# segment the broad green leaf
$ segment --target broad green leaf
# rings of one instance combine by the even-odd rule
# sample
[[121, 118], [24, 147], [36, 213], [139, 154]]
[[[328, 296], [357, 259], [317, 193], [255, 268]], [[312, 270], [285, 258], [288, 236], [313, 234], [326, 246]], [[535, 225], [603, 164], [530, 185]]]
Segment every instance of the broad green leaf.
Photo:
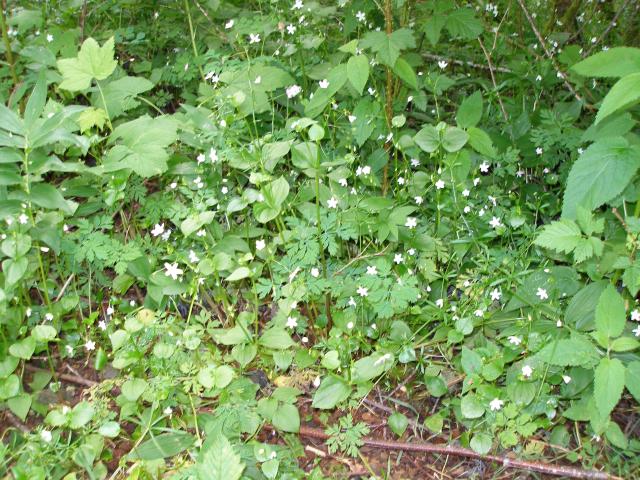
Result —
[[280, 141], [265, 144], [262, 149], [262, 161], [264, 166], [267, 171], [272, 172], [279, 161], [281, 159], [289, 153], [291, 146], [291, 141]]
[[113, 131], [109, 139], [109, 144], [119, 143], [110, 150], [105, 161], [104, 167], [106, 171], [114, 171], [127, 168], [132, 170], [142, 177], [148, 177], [160, 174], [167, 170], [167, 161], [169, 154], [165, 149], [177, 140], [177, 126], [174, 120], [167, 116], [152, 118], [145, 115], [132, 121], [121, 124]]
[[103, 88], [103, 93], [106, 104], [102, 101], [102, 96], [98, 94], [94, 94], [92, 103], [96, 106], [107, 111], [111, 120], [132, 108], [136, 107], [141, 103], [135, 98], [140, 94], [153, 88], [153, 83], [144, 78], [126, 76], [110, 82]]
[[300, 419], [298, 410], [295, 405], [285, 403], [281, 403], [276, 410], [271, 420], [274, 426], [278, 429], [287, 432], [295, 433], [299, 431], [300, 425]]
[[261, 346], [272, 349], [286, 349], [296, 345], [287, 331], [283, 328], [274, 327], [264, 331], [258, 341]]
[[467, 375], [472, 375], [476, 373], [480, 373], [482, 369], [482, 359], [478, 353], [466, 347], [462, 347], [461, 360], [462, 367], [464, 371]]
[[485, 406], [475, 394], [469, 393], [462, 398], [460, 406], [462, 415], [466, 418], [470, 419], [479, 418], [484, 414], [485, 410]]
[[578, 292], [571, 300], [565, 312], [564, 323], [581, 331], [592, 330], [595, 325], [595, 312], [598, 301], [603, 291], [609, 284], [605, 281], [599, 281], [587, 285]]
[[388, 421], [389, 428], [398, 436], [402, 436], [406, 430], [408, 425], [408, 421], [407, 417], [403, 414], [399, 412], [395, 412], [389, 416]]
[[412, 30], [406, 28], [402, 28], [391, 33], [390, 35], [382, 31], [372, 31], [367, 33], [361, 42], [361, 47], [370, 49], [377, 54], [377, 59], [386, 66], [393, 67], [399, 56], [401, 51], [406, 49], [415, 47], [415, 41]]
[[32, 396], [26, 393], [23, 393], [11, 398], [7, 399], [7, 405], [14, 414], [22, 420], [24, 421], [27, 416], [32, 404]]
[[356, 91], [361, 95], [368, 80], [370, 68], [369, 63], [369, 58], [365, 55], [355, 55], [350, 57], [347, 63], [347, 76], [349, 81]]
[[125, 399], [130, 402], [136, 402], [141, 395], [145, 392], [148, 386], [147, 381], [141, 378], [134, 378], [128, 380], [124, 382], [121, 389], [122, 393]]
[[640, 361], [629, 362], [626, 369], [625, 383], [627, 390], [632, 394], [636, 401], [640, 402]]
[[78, 207], [78, 204], [72, 201], [66, 200], [57, 188], [50, 184], [46, 183], [37, 183], [32, 186], [30, 193], [31, 201], [41, 207], [49, 209], [57, 209], [61, 210], [68, 215], [73, 215]]
[[490, 158], [495, 158], [496, 154], [491, 138], [485, 131], [475, 127], [469, 127], [467, 130], [468, 137], [468, 142], [471, 147], [480, 154]]
[[455, 152], [459, 150], [464, 147], [467, 142], [469, 138], [468, 133], [461, 129], [457, 127], [447, 126], [442, 137], [442, 145], [445, 150], [449, 152]]
[[563, 339], [549, 343], [537, 354], [542, 361], [559, 366], [579, 366], [592, 367], [598, 362], [598, 351], [590, 341], [582, 336], [578, 337], [577, 336], [569, 339]]
[[594, 123], [597, 124], [604, 119], [616, 111], [630, 107], [640, 102], [640, 72], [622, 77], [610, 90], [605, 97], [598, 112]]
[[197, 460], [196, 466], [197, 478], [200, 480], [239, 480], [245, 468], [245, 466], [241, 459], [224, 435], [218, 433], [213, 441], [200, 451]]
[[148, 461], [156, 460], [164, 458], [172, 457], [184, 451], [193, 445], [195, 437], [187, 432], [178, 431], [165, 434], [155, 435], [147, 440], [131, 451], [129, 455], [132, 459], [138, 459]]
[[587, 77], [623, 77], [630, 74], [640, 72], [640, 49], [629, 47], [615, 47], [597, 53], [572, 66], [571, 70], [580, 75]]
[[73, 429], [77, 429], [81, 428], [90, 422], [94, 415], [95, 409], [93, 405], [87, 401], [82, 401], [74, 406], [69, 415], [69, 428]]
[[393, 72], [410, 87], [414, 89], [418, 89], [418, 82], [416, 74], [411, 66], [403, 57], [398, 58], [393, 67]]
[[477, 18], [476, 18], [473, 10], [469, 8], [460, 8], [448, 14], [445, 23], [445, 27], [452, 37], [468, 40], [475, 39], [482, 33], [483, 29], [482, 22]]
[[6, 287], [8, 287], [17, 284], [23, 277], [27, 271], [29, 263], [28, 259], [25, 257], [21, 257], [14, 259], [8, 258], [2, 262], [2, 269], [5, 275], [5, 283]]
[[347, 383], [340, 377], [329, 375], [323, 379], [318, 389], [315, 393], [313, 397], [312, 407], [320, 409], [332, 409], [339, 403], [347, 399], [351, 393], [351, 389]]
[[562, 217], [568, 219], [575, 219], [577, 206], [581, 205], [586, 208], [592, 210], [611, 200], [623, 191], [640, 165], [640, 146], [632, 146], [623, 138], [608, 138], [599, 141], [588, 147], [574, 164], [569, 174], [563, 201]]
[[234, 270], [230, 275], [226, 277], [226, 280], [230, 282], [242, 280], [242, 279], [247, 278], [251, 276], [251, 270], [247, 267], [241, 266]]
[[414, 137], [414, 142], [424, 151], [428, 153], [435, 152], [439, 147], [440, 143], [439, 132], [434, 126], [430, 125], [425, 125]]
[[205, 225], [210, 224], [213, 220], [215, 216], [215, 212], [211, 211], [204, 211], [206, 212], [201, 212], [191, 215], [184, 220], [183, 221], [180, 226], [182, 233], [186, 237], [199, 230]]
[[30, 336], [15, 342], [9, 347], [9, 353], [15, 357], [25, 360], [29, 360], [33, 354], [35, 350], [36, 344], [36, 339]]
[[437, 44], [440, 38], [441, 32], [446, 20], [446, 15], [433, 15], [424, 22], [422, 29], [430, 43], [434, 46]]
[[483, 455], [489, 452], [492, 446], [492, 436], [486, 433], [476, 433], [472, 438], [470, 442], [471, 448], [476, 452]]
[[581, 231], [575, 222], [571, 220], [555, 221], [549, 224], [545, 225], [534, 242], [537, 245], [567, 254], [572, 252], [577, 246], [579, 241], [582, 237]]
[[108, 118], [105, 111], [101, 108], [90, 107], [86, 109], [82, 112], [78, 118], [78, 124], [80, 127], [80, 131], [83, 133], [89, 130], [94, 127], [98, 127], [99, 130], [102, 130]]
[[373, 354], [362, 358], [354, 363], [351, 370], [351, 380], [354, 382], [363, 382], [377, 377], [393, 366], [394, 362], [394, 358], [392, 354], [384, 354], [380, 352], [377, 352]]
[[98, 431], [99, 434], [105, 437], [114, 438], [118, 436], [120, 432], [120, 426], [118, 422], [112, 421], [108, 421], [101, 425]]
[[28, 131], [31, 130], [35, 122], [42, 114], [47, 98], [47, 83], [44, 68], [38, 76], [38, 79], [25, 107], [24, 114], [24, 123]]
[[329, 84], [327, 88], [318, 87], [314, 93], [313, 97], [308, 103], [305, 108], [305, 114], [309, 117], [313, 118], [322, 113], [334, 95], [344, 86], [348, 79], [348, 67], [344, 64], [339, 64], [331, 69], [327, 75], [327, 80]]
[[608, 337], [613, 338], [620, 336], [624, 328], [626, 322], [626, 318], [624, 300], [621, 295], [617, 292], [614, 286], [608, 285], [600, 296], [596, 309], [595, 316], [595, 323], [597, 330]]
[[57, 332], [55, 328], [49, 325], [38, 325], [33, 328], [32, 335], [36, 341], [41, 342], [48, 342], [52, 340], [57, 336]]
[[58, 60], [57, 65], [63, 77], [63, 80], [59, 87], [66, 90], [73, 91], [79, 91], [89, 88], [93, 79], [102, 80], [108, 77], [114, 70], [118, 63], [114, 59], [114, 38], [112, 37], [101, 46], [92, 38], [88, 38], [82, 45], [77, 57], [73, 58]]
[[482, 96], [479, 90], [463, 100], [458, 108], [456, 115], [456, 121], [459, 127], [466, 129], [470, 127], [474, 127], [481, 121], [483, 107], [482, 102]]
[[20, 388], [20, 379], [17, 375], [13, 374], [5, 378], [0, 380], [0, 400], [5, 400], [15, 396], [19, 394]]
[[625, 383], [625, 369], [621, 361], [616, 359], [603, 358], [595, 371], [594, 382], [594, 397], [596, 405], [600, 414], [605, 417], [609, 415], [621, 398]]

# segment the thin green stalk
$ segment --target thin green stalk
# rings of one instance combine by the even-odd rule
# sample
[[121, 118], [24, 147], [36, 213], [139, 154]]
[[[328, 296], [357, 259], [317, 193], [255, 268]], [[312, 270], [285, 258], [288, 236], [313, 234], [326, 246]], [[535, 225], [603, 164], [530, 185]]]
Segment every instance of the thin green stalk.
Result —
[[198, 52], [195, 41], [195, 34], [191, 15], [188, 0], [184, 0], [184, 4], [188, 19], [191, 42], [195, 60], [196, 60], [198, 69], [200, 73], [202, 80], [205, 81], [205, 76], [203, 71], [199, 63], [198, 58]]
[[110, 130], [113, 131], [113, 127], [107, 105], [105, 97], [99, 81], [96, 80], [96, 84], [98, 88], [99, 92], [104, 108], [107, 118], [108, 125]]

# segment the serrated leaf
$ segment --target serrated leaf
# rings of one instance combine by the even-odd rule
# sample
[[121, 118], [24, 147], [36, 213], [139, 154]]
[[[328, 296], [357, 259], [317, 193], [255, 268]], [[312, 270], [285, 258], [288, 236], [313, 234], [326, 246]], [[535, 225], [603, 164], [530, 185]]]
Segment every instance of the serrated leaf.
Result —
[[109, 117], [112, 119], [133, 108], [137, 107], [141, 103], [135, 98], [140, 94], [153, 88], [154, 84], [145, 78], [126, 76], [108, 83], [103, 89], [103, 93], [106, 107], [101, 95], [94, 95], [93, 100], [94, 105], [103, 109], [109, 113]]
[[596, 116], [594, 124], [597, 124], [605, 118], [617, 111], [623, 109], [628, 108], [640, 102], [640, 72], [622, 77], [619, 81], [615, 83], [605, 97]]
[[621, 398], [625, 383], [625, 369], [621, 361], [616, 359], [603, 358], [595, 371], [594, 380], [594, 397], [597, 408], [600, 414], [604, 417], [608, 416]]
[[580, 75], [587, 77], [623, 77], [630, 74], [640, 72], [640, 49], [629, 47], [614, 47], [605, 51], [599, 52], [591, 56], [572, 66], [571, 70]]
[[610, 338], [614, 338], [620, 336], [625, 327], [626, 318], [624, 300], [612, 285], [608, 285], [600, 296], [596, 309], [595, 316], [595, 324], [598, 331]]
[[64, 59], [58, 60], [57, 65], [62, 75], [63, 80], [59, 87], [66, 90], [73, 91], [79, 91], [89, 88], [93, 79], [102, 80], [108, 77], [113, 72], [118, 63], [114, 60], [114, 38], [112, 37], [104, 43], [102, 47], [92, 38], [85, 40], [76, 58]]
[[369, 59], [364, 55], [355, 55], [350, 57], [347, 63], [347, 78], [356, 91], [361, 95], [368, 80], [370, 68], [369, 63]]
[[445, 22], [445, 27], [452, 37], [469, 40], [477, 38], [482, 33], [483, 29], [482, 22], [477, 18], [476, 18], [473, 10], [469, 8], [460, 8], [448, 15]]
[[393, 67], [393, 72], [402, 80], [409, 86], [414, 89], [418, 89], [418, 82], [417, 77], [412, 67], [407, 61], [402, 58], [398, 58]]
[[463, 100], [458, 108], [456, 115], [456, 121], [459, 127], [466, 129], [470, 127], [475, 127], [481, 119], [482, 115], [482, 96], [479, 90]]
[[554, 250], [561, 253], [571, 253], [576, 247], [582, 236], [581, 232], [576, 223], [571, 220], [560, 220], [544, 226], [542, 230], [534, 242], [537, 245]]
[[386, 66], [393, 67], [395, 64], [402, 50], [415, 47], [415, 40], [411, 29], [403, 28], [388, 34], [382, 31], [371, 31], [365, 35], [361, 43], [362, 48], [369, 48], [377, 54], [377, 59]]
[[575, 337], [568, 339], [563, 339], [548, 344], [538, 354], [541, 360], [552, 365], [561, 366], [592, 366], [598, 361], [598, 351], [588, 339], [581, 337]]
[[212, 443], [200, 451], [196, 464], [198, 480], [238, 480], [242, 476], [245, 466], [241, 459], [224, 435], [218, 433]]
[[491, 138], [485, 131], [475, 127], [469, 127], [467, 130], [469, 145], [477, 152], [489, 158], [494, 158], [496, 154]]
[[563, 201], [562, 218], [575, 219], [577, 206], [581, 205], [586, 208], [592, 210], [604, 204], [621, 193], [630, 181], [640, 165], [640, 147], [631, 145], [623, 138], [608, 138], [599, 141], [588, 147], [574, 164], [569, 174]]

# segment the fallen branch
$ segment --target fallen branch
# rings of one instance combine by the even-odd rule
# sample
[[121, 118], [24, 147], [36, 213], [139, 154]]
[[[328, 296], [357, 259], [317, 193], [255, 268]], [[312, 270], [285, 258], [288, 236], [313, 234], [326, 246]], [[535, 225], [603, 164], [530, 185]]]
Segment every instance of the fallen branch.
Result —
[[[512, 459], [495, 455], [488, 455], [480, 454], [472, 450], [460, 447], [427, 443], [410, 443], [387, 441], [363, 438], [364, 446], [383, 449], [409, 451], [447, 455], [478, 459], [482, 461], [500, 464], [505, 468], [511, 468], [569, 478], [604, 480], [622, 480], [622, 479], [604, 472], [589, 470], [566, 466], [544, 464], [539, 462]], [[327, 440], [330, 436], [323, 431], [312, 427], [301, 426], [298, 435], [323, 440]], [[276, 431], [272, 426], [264, 425], [268, 430]]]
[[[92, 387], [100, 383], [83, 377], [79, 375], [74, 375], [63, 373], [57, 374], [59, 380], [63, 380], [64, 381], [81, 385], [88, 387]], [[42, 372], [49, 373], [49, 370], [42, 369], [28, 364], [25, 365], [25, 369], [32, 372]]]
[[4, 412], [6, 418], [8, 422], [23, 433], [26, 434], [30, 433], [30, 430], [28, 426], [27, 426], [23, 423], [11, 412], [7, 410]]

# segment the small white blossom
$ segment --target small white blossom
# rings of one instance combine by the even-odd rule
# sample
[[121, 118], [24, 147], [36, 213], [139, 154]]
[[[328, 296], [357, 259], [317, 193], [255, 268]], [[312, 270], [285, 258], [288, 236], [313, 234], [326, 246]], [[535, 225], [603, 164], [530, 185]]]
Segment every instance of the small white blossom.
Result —
[[311, 276], [315, 278], [317, 278], [320, 276], [320, 272], [318, 268], [317, 267], [313, 267], [310, 272]]
[[329, 83], [331, 83], [326, 79], [324, 79], [319, 82], [319, 87], [322, 89], [326, 89], [329, 87]]
[[403, 263], [403, 257], [400, 253], [394, 255], [394, 260], [393, 260], [396, 264], [400, 264]]
[[357, 290], [357, 293], [362, 297], [367, 297], [368, 295], [368, 288], [367, 288], [360, 286], [359, 286]]
[[295, 97], [299, 94], [301, 93], [302, 89], [300, 86], [294, 84], [285, 90], [287, 98], [291, 99]]
[[297, 318], [290, 316], [287, 318], [286, 327], [287, 327], [293, 330], [294, 329], [298, 326]]
[[405, 226], [409, 228], [410, 229], [416, 228], [417, 226], [417, 219], [414, 217], [407, 217], [405, 224]]
[[151, 232], [151, 234], [155, 237], [162, 235], [164, 232], [165, 231], [164, 224], [156, 224]]
[[366, 269], [366, 274], [374, 276], [378, 274], [376, 266], [367, 266]]
[[542, 155], [543, 153], [543, 149], [541, 147], [537, 147], [536, 150], [535, 149], [537, 155]]
[[234, 26], [234, 22], [235, 23], [233, 19], [231, 19], [225, 23], [225, 29], [230, 29]]
[[566, 384], [570, 383], [572, 379], [571, 377], [567, 375], [563, 375], [562, 378], [565, 384]]
[[[488, 162], [484, 161], [479, 167], [481, 173], [488, 173], [490, 166], [490, 165]], [[476, 185], [475, 181], [474, 184], [475, 185]]]
[[263, 250], [266, 246], [266, 244], [265, 240], [261, 239], [260, 239], [256, 241], [255, 246], [256, 250], [259, 251]]
[[359, 10], [356, 14], [356, 19], [360, 22], [365, 22], [366, 20], [366, 15], [364, 12], [360, 11]]
[[423, 202], [423, 197], [421, 196], [418, 196], [414, 197], [414, 200], [417, 205], [421, 205]]
[[336, 209], [338, 205], [338, 201], [335, 197], [331, 197], [327, 202], [327, 207], [330, 209]]
[[439, 179], [435, 184], [436, 188], [439, 190], [443, 189], [445, 186], [445, 182], [441, 179]]
[[443, 70], [448, 66], [448, 62], [442, 60], [438, 62], [438, 64], [439, 68]]
[[494, 228], [498, 228], [502, 226], [502, 224], [499, 218], [494, 216], [490, 222], [489, 223], [490, 226]]
[[634, 309], [631, 313], [631, 320], [640, 322], [640, 310], [636, 309]]
[[491, 300], [494, 301], [499, 301], [501, 297], [501, 292], [498, 288], [494, 288], [490, 294]]
[[497, 398], [494, 398], [490, 403], [490, 407], [491, 411], [498, 411], [503, 407], [504, 403], [504, 401]]
[[87, 341], [84, 346], [87, 351], [91, 351], [95, 350], [96, 344], [95, 342], [91, 340], [87, 340]]
[[509, 343], [511, 343], [513, 345], [518, 346], [522, 343], [522, 339], [520, 337], [516, 336], [510, 336], [508, 337]]
[[253, 34], [253, 33], [249, 35], [249, 42], [250, 44], [259, 43], [260, 41], [260, 35], [258, 34]]
[[51, 442], [52, 438], [52, 434], [51, 431], [45, 429], [41, 431], [40, 436], [43, 441], [47, 443]]
[[166, 271], [165, 272], [165, 276], [170, 276], [173, 280], [177, 280], [179, 276], [183, 274], [184, 273], [182, 269], [178, 268], [178, 264], [175, 262], [172, 264], [165, 262], [164, 265]]
[[533, 371], [532, 367], [528, 365], [524, 365], [522, 368], [522, 375], [526, 378], [530, 378], [532, 375]]
[[547, 289], [539, 288], [537, 290], [536, 296], [538, 296], [540, 300], [544, 300], [548, 299], [548, 294], [546, 290]]

